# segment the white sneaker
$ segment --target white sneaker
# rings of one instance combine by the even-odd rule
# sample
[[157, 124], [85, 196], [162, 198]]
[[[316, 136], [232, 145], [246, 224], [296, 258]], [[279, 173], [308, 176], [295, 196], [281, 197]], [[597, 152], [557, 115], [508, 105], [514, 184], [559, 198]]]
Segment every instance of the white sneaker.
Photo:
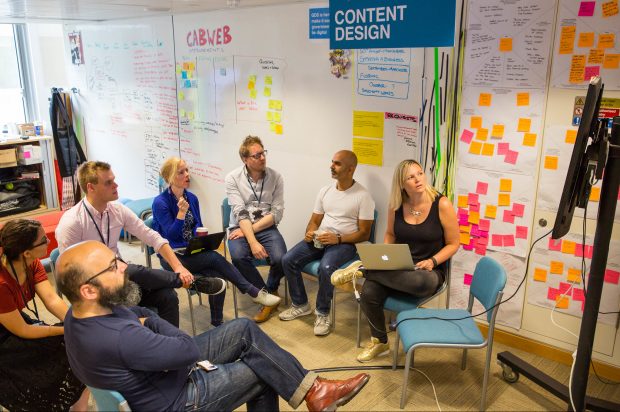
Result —
[[300, 306], [296, 306], [292, 304], [291, 307], [280, 313], [279, 316], [280, 320], [287, 321], [295, 319], [299, 317], [308, 315], [312, 313], [312, 309], [308, 302], [305, 304]]
[[258, 294], [257, 297], [253, 298], [253, 302], [258, 303], [265, 306], [275, 306], [279, 304], [281, 300], [281, 298], [277, 296], [268, 293], [265, 289], [261, 289]]
[[331, 320], [329, 315], [325, 315], [317, 314], [314, 326], [314, 334], [317, 336], [324, 336], [329, 334], [331, 330]]

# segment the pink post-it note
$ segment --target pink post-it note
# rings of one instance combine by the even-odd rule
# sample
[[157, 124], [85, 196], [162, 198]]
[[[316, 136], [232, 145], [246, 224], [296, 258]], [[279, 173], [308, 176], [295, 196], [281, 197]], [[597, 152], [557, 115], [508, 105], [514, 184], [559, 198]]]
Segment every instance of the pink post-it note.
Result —
[[515, 240], [514, 235], [503, 235], [503, 246], [506, 247], [514, 247], [515, 245]]
[[480, 219], [478, 225], [479, 230], [481, 231], [488, 232], [490, 229], [490, 220], [488, 219]]
[[515, 216], [519, 217], [523, 217], [524, 215], [525, 205], [519, 203], [515, 203], [514, 202], [512, 211]]
[[578, 15], [580, 17], [592, 17], [594, 14], [596, 1], [582, 1], [579, 8]]
[[516, 232], [515, 237], [521, 239], [527, 239], [528, 233], [528, 227], [526, 226], [516, 226]]
[[618, 284], [620, 279], [620, 272], [614, 270], [608, 269], [605, 270], [604, 280], [605, 282], [614, 284]]
[[504, 159], [505, 162], [511, 164], [516, 164], [518, 157], [519, 153], [517, 151], [509, 150], [508, 151], [505, 156]]
[[472, 236], [479, 237], [480, 235], [480, 233], [479, 228], [477, 224], [473, 224], [471, 227], [470, 231], [470, 235]]
[[468, 210], [463, 208], [458, 208], [457, 215], [460, 219], [461, 216], [468, 216]]
[[470, 212], [479, 212], [480, 210], [480, 204], [478, 203], [474, 203], [476, 204], [471, 204], [469, 208]]
[[557, 296], [559, 295], [559, 290], [555, 288], [549, 287], [548, 289], [548, 293], [547, 298], [550, 300], [555, 301]]
[[500, 155], [505, 155], [509, 150], [509, 143], [501, 142], [497, 144], [497, 154]]
[[468, 196], [468, 205], [476, 204], [479, 203], [479, 198], [478, 194], [474, 193], [469, 193]]
[[470, 251], [474, 249], [474, 245], [470, 244], [465, 245], [464, 243], [463, 245], [461, 245], [464, 250]]
[[584, 245], [579, 243], [576, 243], [575, 246], [575, 250], [574, 255], [577, 257], [583, 257], [584, 249]]
[[561, 251], [561, 247], [562, 241], [561, 239], [555, 239], [549, 238], [549, 240], [548, 249], [554, 251]]
[[493, 233], [491, 242], [492, 246], [503, 246], [503, 236], [501, 235], [494, 234]]
[[23, 157], [26, 159], [30, 158], [31, 156], [31, 152], [29, 151], [24, 151], [23, 153]]
[[468, 226], [469, 222], [469, 216], [467, 215], [462, 215], [464, 216], [459, 216], [458, 220], [459, 226]]
[[504, 210], [503, 213], [503, 221], [507, 223], [514, 224], [514, 220], [515, 218], [514, 214], [509, 210]]
[[560, 282], [559, 285], [559, 293], [562, 294], [567, 294], [567, 293], [571, 288], [571, 284], [564, 282]]
[[578, 301], [585, 301], [585, 296], [583, 290], [584, 289], [577, 288], [573, 288], [572, 296], [573, 300]]
[[486, 195], [488, 190], [488, 183], [479, 181], [478, 183], [477, 181], [476, 193], [482, 195]]
[[[477, 246], [488, 246], [488, 237], [487, 237], [481, 237], [477, 239]], [[488, 236], [488, 234], [486, 235]]]
[[467, 129], [464, 129], [461, 135], [460, 140], [468, 144], [472, 141], [474, 134], [473, 132]]
[[600, 72], [600, 66], [587, 66], [585, 67], [584, 76], [584, 80], [589, 81], [591, 77], [595, 76], [599, 76]]
[[473, 279], [473, 275], [471, 274], [465, 273], [464, 276], [464, 284], [467, 285], [471, 285]]
[[593, 253], [593, 247], [594, 246], [586, 245], [584, 249], [584, 253], [586, 258], [591, 259], [592, 259]]
[[487, 248], [486, 245], [483, 245], [477, 244], [474, 251], [475, 251], [475, 253], [479, 255], [484, 256], [486, 255]]

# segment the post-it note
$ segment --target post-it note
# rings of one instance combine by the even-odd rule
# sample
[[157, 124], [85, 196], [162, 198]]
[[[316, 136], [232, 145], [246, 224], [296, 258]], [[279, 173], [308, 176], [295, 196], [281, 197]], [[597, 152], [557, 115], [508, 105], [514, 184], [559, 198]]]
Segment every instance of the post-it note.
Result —
[[533, 133], [525, 133], [523, 137], [523, 146], [533, 147], [536, 146], [537, 136], [537, 134]]
[[529, 92], [521, 92], [516, 94], [517, 106], [529, 106], [530, 102], [530, 96]]
[[499, 51], [504, 52], [508, 52], [512, 51], [512, 46], [513, 48], [512, 42], [512, 38], [510, 37], [501, 37], [499, 41]]
[[577, 130], [570, 129], [566, 131], [565, 138], [565, 142], [569, 144], [574, 144], [576, 140]]
[[471, 116], [470, 121], [470, 127], [473, 128], [478, 128], [482, 127], [482, 117], [480, 116]]
[[476, 134], [475, 139], [478, 140], [482, 141], [486, 141], [488, 137], [488, 129], [486, 128], [478, 128], [476, 132]]
[[557, 156], [553, 156], [547, 155], [544, 159], [544, 168], [546, 169], [553, 170], [557, 170], [558, 168], [558, 158]]
[[529, 118], [519, 118], [518, 123], [517, 131], [520, 132], [530, 132], [531, 123], [531, 119]]
[[475, 140], [471, 142], [469, 149], [469, 153], [473, 154], [480, 155], [482, 150], [482, 143], [478, 141]]
[[489, 204], [487, 206], [486, 204], [485, 212], [484, 216], [491, 219], [495, 219], [496, 218], [497, 210], [497, 206]]
[[620, 54], [606, 54], [604, 58], [603, 64], [603, 68], [606, 69], [618, 69], [620, 66]]
[[486, 195], [488, 190], [488, 183], [484, 182], [478, 181], [476, 187], [476, 192], [477, 194]]
[[479, 106], [491, 106], [492, 96], [490, 93], [480, 93], [479, 98], [479, 103], [478, 101]]
[[503, 138], [504, 134], [504, 125], [502, 124], [493, 124], [491, 135], [492, 138]]
[[499, 190], [502, 192], [511, 192], [512, 190], [512, 179], [502, 178], [500, 179]]
[[563, 272], [564, 266], [563, 262], [559, 261], [551, 261], [550, 264], [550, 273], [555, 274], [562, 274]]
[[510, 194], [506, 193], [500, 193], [498, 196], [498, 206], [509, 206], [510, 204]]
[[485, 156], [493, 156], [494, 150], [494, 144], [488, 143], [483, 143], [482, 151], [481, 154]]
[[618, 14], [619, 9], [618, 6], [618, 1], [616, 0], [610, 0], [612, 1], [607, 1], [603, 3], [602, 4], [602, 16], [605, 18], [611, 17]]
[[594, 44], [594, 32], [582, 32], [579, 34], [578, 41], [578, 47], [583, 48], [592, 48]]
[[541, 268], [535, 268], [534, 271], [534, 275], [533, 277], [534, 281], [542, 282], [546, 282], [547, 278], [547, 271]]
[[468, 144], [470, 143], [474, 135], [475, 134], [471, 131], [467, 129], [463, 129], [460, 139], [462, 141]]

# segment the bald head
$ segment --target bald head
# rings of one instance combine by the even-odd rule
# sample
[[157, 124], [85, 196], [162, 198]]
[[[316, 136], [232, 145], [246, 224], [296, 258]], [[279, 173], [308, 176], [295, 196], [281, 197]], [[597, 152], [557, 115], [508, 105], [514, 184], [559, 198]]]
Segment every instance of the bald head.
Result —
[[347, 166], [352, 166], [354, 170], [355, 169], [358, 161], [355, 153], [349, 150], [342, 150], [337, 152], [335, 156], [338, 156], [343, 163], [343, 164]]

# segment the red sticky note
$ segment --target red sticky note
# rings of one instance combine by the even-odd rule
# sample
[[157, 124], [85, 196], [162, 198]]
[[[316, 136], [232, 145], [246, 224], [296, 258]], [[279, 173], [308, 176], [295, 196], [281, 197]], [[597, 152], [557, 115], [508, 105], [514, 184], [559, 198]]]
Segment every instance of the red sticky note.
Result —
[[467, 209], [462, 208], [458, 208], [457, 215], [460, 219], [463, 216], [468, 216], [468, 212]]
[[567, 294], [567, 293], [571, 288], [571, 284], [563, 282], [560, 282], [559, 285], [559, 293], [562, 294]]
[[515, 245], [515, 240], [514, 235], [503, 235], [503, 246], [508, 247], [514, 247]]
[[470, 206], [469, 209], [471, 212], [479, 212], [480, 210], [480, 204], [479, 203], [468, 205]]
[[560, 239], [554, 240], [556, 239], [549, 238], [549, 240], [548, 249], [554, 251], [561, 251], [561, 246], [562, 240]]
[[465, 129], [464, 129], [461, 135], [460, 140], [468, 144], [472, 141], [474, 134], [472, 131]]
[[[477, 245], [480, 246], [488, 246], [488, 237], [481, 237], [477, 239]], [[488, 236], [488, 233], [485, 234]]]
[[491, 244], [494, 246], [503, 246], [503, 236], [501, 235], [493, 234], [492, 237]]
[[547, 298], [550, 300], [555, 301], [557, 296], [559, 295], [559, 290], [555, 288], [549, 287], [548, 289], [548, 293]]
[[605, 282], [614, 284], [618, 284], [620, 279], [620, 272], [609, 269], [605, 270], [604, 280]]
[[528, 231], [528, 227], [526, 226], [516, 226], [516, 232], [515, 237], [521, 239], [527, 239]]
[[487, 249], [486, 245], [480, 245], [478, 244], [475, 248], [475, 253], [479, 255], [484, 256], [486, 255], [486, 251]]
[[525, 205], [519, 203], [515, 203], [514, 202], [512, 211], [515, 216], [519, 217], [523, 217], [524, 215], [524, 213]]
[[509, 150], [508, 151], [505, 156], [504, 160], [506, 163], [513, 164], [513, 165], [516, 164], [518, 157], [519, 153], [517, 151]]
[[478, 181], [480, 182], [477, 182], [476, 192], [477, 194], [486, 195], [487, 193], [488, 187], [488, 183]]
[[474, 246], [471, 244], [467, 244], [469, 245], [461, 245], [464, 250], [466, 250], [470, 251], [474, 249]]
[[497, 144], [497, 154], [500, 155], [505, 155], [508, 153], [509, 149], [509, 143], [501, 142]]
[[585, 301], [585, 296], [583, 290], [584, 289], [577, 288], [573, 288], [572, 296], [573, 300], [578, 301]]
[[473, 275], [471, 274], [465, 273], [464, 276], [464, 284], [467, 285], [471, 285], [473, 277]]
[[478, 196], [478, 194], [474, 193], [469, 193], [468, 196], [468, 205], [476, 204], [479, 203]]
[[579, 8], [578, 15], [580, 17], [590, 17], [594, 15], [596, 1], [582, 1]]
[[479, 222], [478, 227], [480, 231], [488, 232], [490, 229], [490, 220], [488, 219], [480, 219]]
[[575, 247], [575, 251], [574, 255], [577, 257], [583, 257], [584, 249], [583, 244], [577, 243], [576, 243]]
[[503, 221], [509, 223], [514, 224], [514, 214], [509, 210], [504, 210], [503, 213]]
[[593, 246], [587, 245], [586, 245], [584, 249], [584, 253], [586, 258], [591, 259], [592, 259], [593, 251]]
[[600, 66], [587, 66], [585, 67], [584, 76], [584, 80], [589, 81], [591, 77], [595, 76], [599, 76], [600, 72]]

